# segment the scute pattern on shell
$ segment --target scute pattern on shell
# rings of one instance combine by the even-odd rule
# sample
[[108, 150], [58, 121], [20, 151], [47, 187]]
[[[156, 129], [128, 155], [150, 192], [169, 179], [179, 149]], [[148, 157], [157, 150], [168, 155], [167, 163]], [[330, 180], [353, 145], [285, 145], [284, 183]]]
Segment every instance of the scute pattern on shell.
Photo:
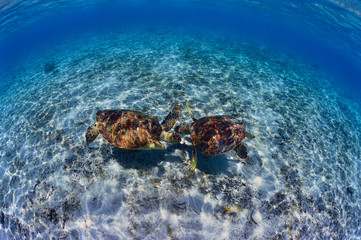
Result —
[[244, 123], [239, 120], [229, 116], [225, 115], [218, 116], [212, 116], [200, 118], [191, 125], [191, 137], [193, 144], [198, 150], [207, 155], [217, 155], [222, 154], [229, 151], [233, 149], [238, 145], [239, 145], [246, 135], [246, 131]]
[[104, 110], [96, 113], [96, 123], [100, 133], [106, 141], [107, 141], [111, 144], [116, 146], [120, 148], [131, 149], [136, 149], [141, 147], [145, 145], [148, 141], [148, 139], [159, 139], [162, 131], [162, 127], [161, 126], [156, 118], [148, 114], [137, 111], [131, 110]]

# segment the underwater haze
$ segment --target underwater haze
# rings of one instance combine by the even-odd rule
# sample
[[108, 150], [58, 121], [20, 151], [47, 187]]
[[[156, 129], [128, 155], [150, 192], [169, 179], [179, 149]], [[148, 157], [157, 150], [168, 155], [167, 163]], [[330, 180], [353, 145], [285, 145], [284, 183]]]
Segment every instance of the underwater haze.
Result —
[[[55, 0], [2, 0], [0, 4], [0, 155], [0, 239], [258, 239], [361, 239], [361, 2], [349, 0], [300, 1], [224, 0], [213, 1], [189, 0], [157, 1]], [[164, 143], [165, 150], [128, 150], [115, 147], [99, 135], [91, 144], [85, 141], [85, 132], [95, 121], [96, 112], [106, 109], [130, 109], [144, 112], [162, 121], [175, 104], [180, 104], [181, 112], [175, 126], [193, 123], [184, 105], [187, 100], [196, 118], [218, 115], [228, 115], [244, 122], [247, 131], [256, 137], [242, 140], [248, 152], [247, 159], [240, 159], [234, 150], [213, 157], [198, 152], [198, 162], [194, 172], [189, 171], [194, 146], [190, 135], [184, 134], [179, 144]]]

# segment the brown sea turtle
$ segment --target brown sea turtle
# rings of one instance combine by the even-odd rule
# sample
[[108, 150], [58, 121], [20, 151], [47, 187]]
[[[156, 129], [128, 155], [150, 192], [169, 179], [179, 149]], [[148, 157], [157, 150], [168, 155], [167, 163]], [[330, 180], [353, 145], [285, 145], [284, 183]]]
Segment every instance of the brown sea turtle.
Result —
[[170, 113], [166, 117], [161, 124], [158, 121], [155, 117], [139, 111], [122, 109], [114, 110], [104, 110], [96, 112], [96, 122], [88, 128], [85, 136], [87, 142], [92, 142], [100, 133], [104, 139], [114, 146], [125, 149], [161, 150], [165, 148], [160, 140], [175, 144], [181, 142], [181, 137], [175, 133], [168, 132], [173, 126], [179, 117], [180, 111], [180, 105], [175, 105]]
[[187, 102], [186, 103], [187, 110], [194, 122], [189, 126], [181, 125], [176, 127], [176, 132], [181, 133], [190, 133], [192, 142], [194, 146], [194, 149], [192, 155], [191, 165], [189, 170], [192, 171], [195, 169], [197, 162], [197, 150], [207, 155], [220, 155], [234, 149], [238, 156], [243, 159], [247, 158], [247, 152], [246, 147], [242, 144], [242, 140], [246, 137], [251, 138], [255, 137], [251, 134], [246, 132], [245, 126], [243, 122], [233, 117], [225, 115], [220, 115], [204, 117], [197, 119], [194, 117]]

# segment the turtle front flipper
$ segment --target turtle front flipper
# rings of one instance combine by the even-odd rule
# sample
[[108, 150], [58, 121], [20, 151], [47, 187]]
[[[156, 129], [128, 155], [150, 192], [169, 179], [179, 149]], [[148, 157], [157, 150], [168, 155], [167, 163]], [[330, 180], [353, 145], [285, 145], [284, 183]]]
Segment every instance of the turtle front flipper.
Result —
[[239, 157], [242, 159], [246, 159], [247, 157], [247, 150], [245, 146], [242, 143], [240, 144], [234, 149], [236, 153], [238, 156]]
[[192, 150], [192, 155], [191, 164], [189, 170], [191, 172], [195, 170], [197, 163], [197, 151], [195, 147], [193, 151]]
[[188, 101], [186, 101], [186, 106], [187, 110], [191, 117], [193, 121], [196, 121], [197, 120], [192, 113], [189, 105]]
[[96, 125], [96, 123], [94, 123], [94, 124], [89, 127], [88, 127], [85, 137], [86, 137], [86, 141], [89, 142], [90, 142], [94, 141], [99, 134], [99, 131]]
[[177, 120], [180, 114], [180, 105], [177, 104], [176, 106], [175, 104], [172, 110], [166, 117], [162, 122], [161, 125], [162, 125], [163, 131], [169, 131], [173, 127]]

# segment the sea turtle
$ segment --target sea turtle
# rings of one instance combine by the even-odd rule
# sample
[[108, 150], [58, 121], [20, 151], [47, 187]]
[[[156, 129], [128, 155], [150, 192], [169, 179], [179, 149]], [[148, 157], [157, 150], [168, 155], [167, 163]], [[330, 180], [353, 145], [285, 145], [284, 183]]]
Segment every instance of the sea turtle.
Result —
[[255, 137], [251, 134], [246, 132], [245, 126], [243, 122], [233, 117], [225, 115], [208, 116], [197, 119], [194, 117], [190, 109], [188, 102], [186, 102], [187, 109], [194, 122], [189, 126], [181, 125], [176, 127], [176, 132], [181, 133], [190, 133], [192, 142], [194, 146], [194, 150], [192, 152], [192, 156], [191, 165], [189, 171], [193, 171], [195, 169], [197, 162], [197, 150], [207, 155], [220, 155], [234, 149], [238, 156], [243, 159], [247, 158], [247, 152], [246, 147], [242, 144], [242, 140], [246, 137], [251, 138]]
[[181, 142], [181, 137], [175, 133], [168, 132], [173, 126], [178, 118], [180, 113], [180, 105], [175, 105], [170, 113], [166, 117], [161, 124], [158, 121], [155, 117], [139, 111], [122, 109], [114, 110], [109, 109], [96, 112], [96, 122], [89, 127], [88, 128], [85, 136], [87, 142], [92, 142], [100, 133], [104, 139], [114, 146], [125, 149], [161, 150], [165, 149], [164, 145], [160, 142], [160, 140], [175, 144]]

